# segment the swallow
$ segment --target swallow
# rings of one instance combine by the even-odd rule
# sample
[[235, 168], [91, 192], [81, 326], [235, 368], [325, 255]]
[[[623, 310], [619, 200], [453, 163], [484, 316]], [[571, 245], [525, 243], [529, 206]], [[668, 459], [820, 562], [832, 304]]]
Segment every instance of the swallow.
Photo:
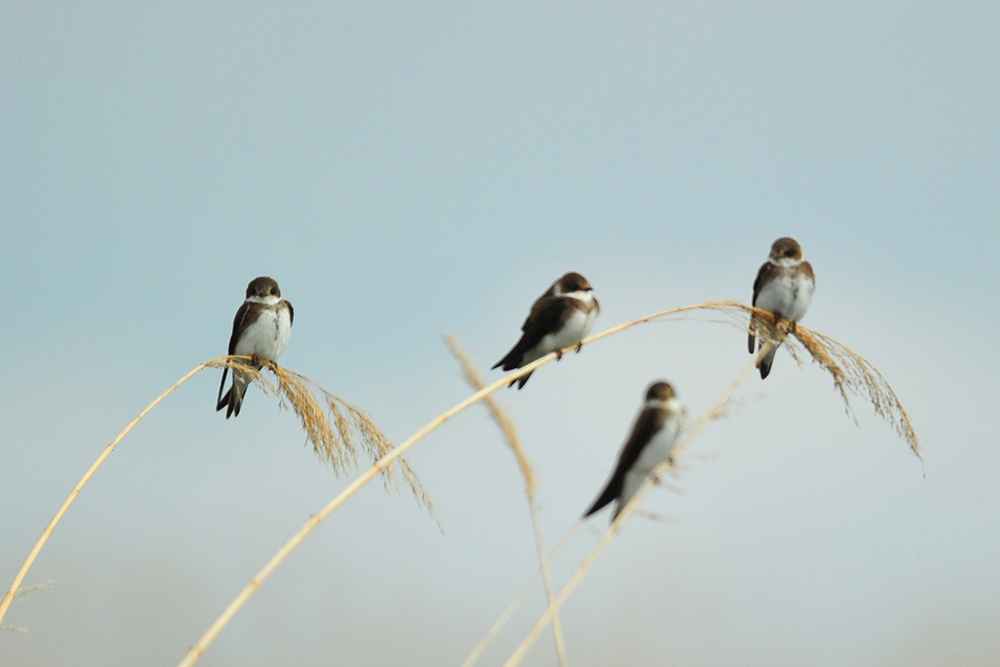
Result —
[[670, 383], [661, 381], [653, 384], [647, 390], [643, 406], [621, 451], [613, 474], [601, 493], [585, 513], [584, 518], [589, 517], [613, 501], [617, 503], [612, 518], [612, 522], [637, 492], [645, 480], [660, 464], [669, 459], [677, 445], [683, 426], [685, 413]]
[[[793, 238], [781, 237], [772, 244], [768, 260], [760, 267], [754, 283], [752, 306], [773, 313], [778, 319], [783, 318], [791, 322], [793, 332], [796, 324], [806, 313], [815, 289], [815, 277], [810, 263], [804, 260], [800, 245]], [[767, 340], [764, 336], [759, 345], [756, 365], [763, 380], [768, 376], [780, 341]], [[749, 327], [748, 346], [750, 354], [754, 353], [757, 328], [762, 325], [759, 317], [752, 316]]]
[[[491, 368], [501, 367], [505, 371], [517, 369], [550, 353], [574, 345], [580, 350], [583, 340], [589, 332], [599, 311], [599, 303], [592, 293], [592, 287], [582, 275], [572, 272], [562, 276], [540, 297], [533, 304], [529, 314], [521, 327], [522, 335], [512, 349]], [[530, 373], [516, 380], [520, 390], [530, 377]]]
[[[251, 361], [239, 361], [260, 370], [262, 361], [276, 362], [287, 346], [294, 317], [294, 310], [290, 302], [281, 299], [280, 289], [276, 281], [268, 277], [257, 277], [247, 285], [245, 300], [235, 315], [227, 355], [252, 357]], [[217, 412], [227, 406], [226, 418], [239, 415], [244, 396], [251, 379], [249, 374], [234, 368], [232, 383], [229, 390], [223, 395], [228, 368], [224, 368], [217, 404]]]

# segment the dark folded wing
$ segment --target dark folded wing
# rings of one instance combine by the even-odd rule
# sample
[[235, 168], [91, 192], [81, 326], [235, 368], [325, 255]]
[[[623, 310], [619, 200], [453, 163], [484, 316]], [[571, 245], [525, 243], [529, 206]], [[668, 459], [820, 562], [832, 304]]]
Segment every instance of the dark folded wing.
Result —
[[[245, 321], [250, 311], [250, 303], [244, 302], [238, 310], [234, 318], [233, 327], [227, 353], [230, 356], [234, 355], [239, 333], [243, 329]], [[228, 368], [224, 368], [223, 376], [220, 383], [219, 394], [217, 400], [217, 410], [221, 409], [222, 406], [228, 404], [228, 400], [223, 404], [222, 396], [228, 372]]]
[[627, 441], [621, 451], [615, 471], [604, 490], [587, 511], [584, 516], [590, 516], [620, 496], [622, 491], [626, 474], [637, 462], [645, 446], [663, 425], [664, 417], [663, 411], [657, 408], [646, 408], [640, 414]]
[[759, 295], [764, 285], [780, 275], [781, 269], [769, 261], [761, 265], [754, 283], [753, 290], [753, 296], [752, 305], [756, 306]]
[[[753, 292], [752, 305], [756, 307], [759, 295], [762, 290], [764, 285], [776, 277], [780, 271], [779, 267], [768, 261], [761, 265], [754, 283]], [[754, 353], [755, 339], [755, 331], [756, 327], [755, 318], [751, 315], [748, 337], [748, 348], [750, 353]]]
[[234, 318], [233, 327], [228, 349], [228, 355], [234, 355], [236, 345], [238, 341], [239, 334], [244, 328], [247, 319], [251, 311], [251, 303], [245, 301], [238, 310]]
[[522, 336], [506, 356], [493, 367], [502, 366], [504, 370], [510, 370], [520, 366], [523, 355], [529, 350], [535, 347], [545, 336], [561, 327], [567, 310], [568, 299], [564, 297], [542, 297], [533, 304], [532, 309], [522, 326]]

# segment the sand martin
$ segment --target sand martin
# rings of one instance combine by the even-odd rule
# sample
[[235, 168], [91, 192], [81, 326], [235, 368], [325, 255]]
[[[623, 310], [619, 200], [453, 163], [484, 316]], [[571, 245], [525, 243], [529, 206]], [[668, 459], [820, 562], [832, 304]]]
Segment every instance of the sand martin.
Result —
[[645, 402], [620, 453], [613, 475], [600, 495], [586, 512], [583, 517], [592, 515], [613, 501], [617, 503], [612, 519], [616, 518], [621, 510], [637, 492], [647, 476], [663, 462], [667, 460], [678, 443], [684, 420], [684, 409], [677, 400], [672, 386], [665, 382], [656, 382], [649, 387], [646, 393]]
[[[257, 360], [276, 362], [287, 346], [294, 317], [293, 306], [287, 301], [281, 299], [280, 289], [276, 281], [268, 277], [257, 277], [247, 285], [245, 301], [236, 313], [228, 349], [229, 355], [254, 357], [254, 361], [241, 362], [259, 369], [263, 366]], [[246, 373], [233, 368], [233, 381], [229, 391], [222, 395], [228, 369], [224, 369], [216, 410], [228, 406], [226, 417], [238, 416], [246, 389], [251, 377]]]
[[[752, 305], [791, 322], [793, 332], [795, 324], [805, 315], [815, 289], [815, 279], [811, 265], [804, 260], [800, 245], [793, 238], [781, 237], [772, 244], [768, 261], [761, 265], [754, 283]], [[762, 379], [768, 376], [779, 342], [762, 340], [760, 344], [756, 363]], [[758, 318], [751, 317], [749, 329], [748, 346], [750, 353], [754, 353], [755, 331], [762, 324]]]
[[[491, 368], [501, 367], [505, 371], [519, 368], [550, 353], [575, 344], [579, 352], [581, 342], [589, 332], [599, 311], [599, 305], [587, 280], [580, 274], [572, 272], [562, 276], [540, 297], [533, 304], [529, 314], [521, 328], [522, 334], [515, 346]], [[531, 373], [516, 380], [519, 389], [525, 385]]]

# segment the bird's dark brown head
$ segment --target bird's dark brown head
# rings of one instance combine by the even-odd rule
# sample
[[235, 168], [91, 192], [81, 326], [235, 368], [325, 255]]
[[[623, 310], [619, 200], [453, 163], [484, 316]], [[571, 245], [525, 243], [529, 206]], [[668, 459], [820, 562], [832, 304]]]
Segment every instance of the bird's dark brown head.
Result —
[[593, 289], [587, 280], [580, 273], [571, 272], [562, 276], [557, 282], [558, 291], [562, 294], [566, 294], [578, 291], [590, 291]]
[[666, 401], [675, 398], [675, 393], [671, 385], [666, 382], [661, 381], [653, 384], [648, 388], [646, 395], [646, 400]]
[[248, 284], [246, 292], [246, 298], [255, 297], [265, 297], [272, 296], [280, 298], [281, 294], [278, 284], [273, 278], [262, 276], [254, 279]]
[[770, 254], [770, 259], [801, 260], [803, 255], [801, 248], [797, 241], [789, 237], [783, 237], [778, 239], [772, 244]]

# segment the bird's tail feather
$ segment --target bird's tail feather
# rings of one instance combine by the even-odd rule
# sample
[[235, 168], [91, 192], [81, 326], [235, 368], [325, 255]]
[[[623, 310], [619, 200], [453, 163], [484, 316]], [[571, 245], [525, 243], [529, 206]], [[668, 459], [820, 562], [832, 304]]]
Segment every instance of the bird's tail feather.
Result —
[[225, 367], [220, 384], [217, 401], [217, 406], [216, 411], [220, 410], [229, 403], [229, 396], [228, 391], [223, 397], [223, 391], [226, 382], [228, 371], [228, 367]]
[[523, 352], [518, 349], [518, 345], [515, 345], [504, 357], [491, 367], [491, 370], [501, 366], [504, 371], [512, 370], [518, 368], [525, 363], [523, 359]]
[[773, 361], [778, 345], [771, 342], [764, 342], [762, 341], [758, 355], [755, 362], [756, 367], [760, 370], [761, 379], [765, 379], [769, 375]]
[[[227, 407], [226, 419], [239, 415], [244, 396], [251, 381], [251, 376], [247, 373], [234, 368], [232, 374], [232, 384], [227, 392], [218, 399], [216, 411], [220, 411], [223, 407]], [[220, 385], [220, 394], [223, 389]], [[226, 380], [224, 375], [223, 382]]]
[[[591, 516], [602, 509], [616, 498], [619, 494], [620, 490], [619, 486], [615, 484], [615, 480], [611, 480], [606, 486], [598, 498], [593, 503], [585, 513], [584, 518]], [[617, 516], [617, 510], [614, 515]]]

